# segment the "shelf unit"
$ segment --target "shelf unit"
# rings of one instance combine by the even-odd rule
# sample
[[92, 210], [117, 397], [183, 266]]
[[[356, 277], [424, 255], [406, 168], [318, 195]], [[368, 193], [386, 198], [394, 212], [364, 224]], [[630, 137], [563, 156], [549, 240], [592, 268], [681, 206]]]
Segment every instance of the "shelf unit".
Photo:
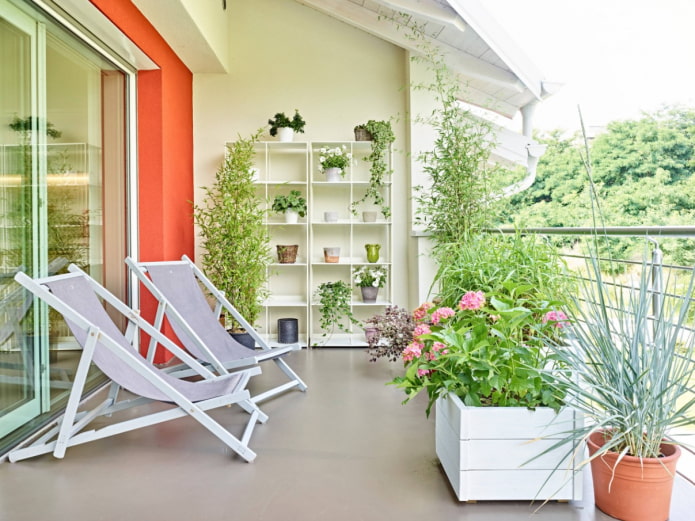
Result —
[[[307, 215], [296, 224], [286, 224], [283, 216], [268, 211], [266, 222], [273, 256], [277, 245], [299, 244], [296, 264], [281, 264], [276, 261], [269, 266], [268, 288], [269, 294], [259, 321], [259, 331], [272, 343], [277, 342], [277, 318], [298, 318], [300, 343], [307, 346], [366, 346], [363, 330], [358, 326], [350, 325], [350, 333], [337, 333], [325, 339], [319, 325], [318, 305], [312, 297], [321, 282], [343, 280], [352, 287], [351, 311], [358, 320], [363, 321], [384, 309], [393, 299], [393, 288], [390, 276], [393, 250], [391, 221], [384, 219], [380, 211], [376, 222], [363, 222], [361, 214], [351, 214], [351, 203], [362, 198], [368, 187], [370, 162], [364, 160], [371, 152], [371, 142], [258, 142], [255, 149], [256, 186], [269, 211], [276, 194], [288, 194], [290, 190], [299, 190], [308, 202]], [[367, 264], [384, 268], [387, 272], [386, 286], [380, 289], [377, 303], [363, 303], [359, 289], [352, 282], [352, 273], [355, 268]], [[319, 169], [320, 148], [345, 146], [354, 158], [341, 181], [328, 183]], [[371, 264], [366, 259], [365, 244], [377, 243], [381, 245], [379, 262]], [[341, 247], [340, 261], [335, 263], [324, 262], [323, 247]], [[381, 188], [386, 204], [391, 206], [392, 188], [390, 180]], [[338, 221], [326, 222], [323, 214], [328, 211], [338, 211]], [[388, 151], [387, 160], [390, 168], [392, 153]], [[364, 207], [368, 210], [379, 209]]]

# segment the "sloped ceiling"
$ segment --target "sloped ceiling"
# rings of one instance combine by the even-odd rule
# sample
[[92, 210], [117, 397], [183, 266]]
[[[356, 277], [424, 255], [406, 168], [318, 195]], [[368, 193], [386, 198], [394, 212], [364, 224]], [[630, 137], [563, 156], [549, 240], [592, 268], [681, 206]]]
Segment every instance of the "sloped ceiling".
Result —
[[541, 73], [514, 43], [477, 0], [296, 0], [296, 1], [372, 34], [414, 53], [420, 52], [414, 43], [389, 20], [402, 12], [423, 29], [431, 43], [442, 51], [449, 67], [460, 75], [462, 85], [462, 99], [470, 103], [481, 106], [508, 117], [513, 117], [522, 107], [547, 95]]

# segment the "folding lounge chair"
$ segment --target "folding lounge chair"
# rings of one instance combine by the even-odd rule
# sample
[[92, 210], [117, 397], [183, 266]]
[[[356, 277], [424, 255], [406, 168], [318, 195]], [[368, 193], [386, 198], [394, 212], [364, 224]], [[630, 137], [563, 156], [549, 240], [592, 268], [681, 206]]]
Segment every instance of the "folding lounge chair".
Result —
[[[256, 422], [265, 422], [268, 418], [250, 399], [250, 394], [245, 388], [250, 377], [261, 372], [258, 367], [220, 377], [213, 374], [99, 284], [74, 266], [70, 266], [71, 273], [34, 280], [23, 273], [16, 274], [15, 280], [62, 314], [75, 338], [82, 348], [82, 352], [64, 415], [58, 425], [28, 446], [10, 452], [9, 461], [15, 461], [51, 452], [55, 457], [62, 458], [68, 447], [190, 415], [245, 460], [252, 461], [256, 455], [247, 445]], [[138, 353], [134, 345], [140, 329], [145, 332], [195, 370], [203, 379], [194, 382], [178, 379], [157, 368]], [[91, 361], [113, 381], [107, 399], [90, 411], [77, 412]], [[238, 439], [204, 411], [236, 403], [250, 415], [242, 437]], [[84, 431], [85, 427], [95, 418], [145, 404], [152, 401], [165, 402], [173, 406], [165, 410], [127, 419], [92, 430]], [[126, 332], [122, 334], [101, 303], [100, 298], [129, 320]], [[120, 387], [134, 394], [136, 398], [117, 400]]]
[[[159, 303], [154, 325], [160, 329], [165, 315], [170, 321], [172, 328], [184, 347], [194, 356], [213, 367], [221, 375], [231, 369], [236, 369], [272, 359], [291, 381], [252, 397], [255, 404], [296, 386], [303, 391], [307, 389], [306, 385], [281, 357], [291, 351], [301, 349], [298, 344], [272, 348], [255, 330], [191, 260], [185, 254], [180, 261], [150, 262], [137, 262], [129, 257], [124, 261], [139, 279], [157, 299]], [[252, 351], [235, 341], [218, 321], [222, 309], [229, 313], [249, 332], [261, 349]], [[216, 300], [215, 309], [211, 308], [201, 287], [201, 283]], [[150, 345], [149, 358], [154, 357], [154, 346]]]

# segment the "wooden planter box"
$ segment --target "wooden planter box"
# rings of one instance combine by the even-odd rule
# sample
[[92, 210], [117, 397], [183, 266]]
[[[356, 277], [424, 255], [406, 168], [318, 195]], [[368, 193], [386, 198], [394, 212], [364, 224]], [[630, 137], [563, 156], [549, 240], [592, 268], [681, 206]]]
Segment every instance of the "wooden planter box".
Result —
[[[542, 408], [532, 411], [525, 408], [509, 407], [466, 407], [456, 395], [448, 395], [436, 401], [436, 453], [457, 496], [460, 501], [494, 500], [531, 500], [535, 499], [580, 500], [582, 495], [582, 476], [569, 470], [568, 445], [544, 455], [525, 465], [522, 464], [552, 445], [562, 437], [554, 434], [578, 427], [583, 423], [583, 416], [568, 407], [557, 414], [552, 409]], [[544, 485], [545, 481], [555, 467], [559, 468]]]

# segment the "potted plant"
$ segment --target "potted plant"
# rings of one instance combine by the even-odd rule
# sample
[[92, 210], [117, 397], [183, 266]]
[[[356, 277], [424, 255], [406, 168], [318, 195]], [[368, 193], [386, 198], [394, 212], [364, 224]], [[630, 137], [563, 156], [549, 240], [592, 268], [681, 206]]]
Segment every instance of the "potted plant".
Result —
[[319, 171], [326, 175], [326, 180], [330, 182], [338, 182], [345, 174], [345, 169], [351, 164], [352, 158], [352, 154], [348, 152], [346, 145], [334, 147], [323, 147], [319, 149]]
[[[557, 297], [568, 292], [562, 267], [555, 247], [533, 236], [482, 233], [469, 235], [465, 244], [451, 244], [447, 248], [449, 263], [441, 266], [437, 276], [439, 287], [437, 304], [425, 303], [413, 313], [417, 324], [412, 345], [403, 351], [405, 374], [391, 382], [405, 390], [407, 402], [423, 390], [428, 396], [427, 414], [436, 403], [436, 451], [459, 500], [511, 500], [547, 498], [578, 499], [581, 494], [581, 478], [577, 476], [567, 483], [563, 474], [553, 469], [570, 465], [563, 450], [551, 451], [546, 458], [521, 466], [525, 462], [563, 438], [560, 432], [582, 422], [581, 415], [566, 407], [563, 391], [546, 371], [557, 362], [550, 354], [546, 336], [565, 333], [565, 321], [560, 312], [567, 306]], [[495, 449], [488, 457], [483, 447]]]
[[[250, 324], [255, 324], [261, 310], [261, 303], [266, 296], [267, 265], [271, 262], [269, 240], [264, 220], [266, 212], [263, 208], [263, 201], [258, 197], [253, 180], [254, 145], [261, 136], [260, 130], [248, 139], [239, 138], [236, 142], [228, 146], [222, 165], [218, 168], [213, 186], [203, 187], [204, 193], [203, 203], [194, 205], [194, 218], [204, 251], [202, 258], [203, 269], [214, 285], [224, 292], [231, 302]], [[241, 333], [241, 326], [228, 316], [226, 326], [236, 333]]]
[[368, 303], [375, 303], [378, 295], [378, 290], [383, 287], [386, 281], [386, 273], [385, 269], [379, 267], [365, 266], [361, 266], [353, 269], [353, 279], [356, 286], [360, 288], [363, 302]]
[[305, 121], [299, 113], [297, 109], [295, 109], [295, 114], [291, 119], [282, 112], [280, 113], [276, 113], [274, 117], [268, 120], [268, 124], [270, 125], [270, 135], [274, 137], [277, 135], [280, 141], [285, 142], [293, 141], [294, 133], [304, 133]]
[[345, 281], [339, 280], [337, 281], [320, 283], [313, 296], [317, 302], [320, 316], [319, 321], [320, 328], [324, 331], [322, 337], [326, 338], [325, 344], [334, 333], [336, 327], [340, 330], [346, 333], [350, 333], [350, 329], [343, 321], [344, 317], [352, 324], [360, 325], [350, 310], [351, 289]]
[[272, 206], [272, 210], [279, 213], [284, 213], [286, 223], [297, 223], [299, 217], [305, 217], [307, 209], [307, 204], [305, 199], [299, 190], [291, 190], [288, 195], [284, 195], [280, 194], [275, 197]]
[[573, 406], [582, 411], [589, 421], [586, 426], [568, 432], [564, 443], [587, 442], [589, 449], [596, 506], [607, 514], [626, 521], [664, 521], [669, 517], [671, 493], [680, 450], [675, 441], [667, 437], [672, 430], [695, 422], [695, 398], [690, 387], [695, 377], [695, 341], [691, 331], [689, 311], [695, 281], [692, 274], [688, 282], [669, 280], [661, 287], [652, 280], [658, 280], [662, 265], [643, 260], [639, 280], [626, 284], [603, 276], [598, 255], [592, 254], [588, 261], [588, 276], [581, 279], [580, 291], [572, 309], [572, 349], [554, 347], [553, 354], [567, 369], [555, 375], [562, 386], [568, 390]]
[[[381, 207], [382, 214], [385, 218], [389, 218], [391, 214], [390, 207], [385, 205], [385, 201], [381, 189], [385, 183], [385, 178], [393, 173], [386, 160], [386, 153], [390, 145], [396, 140], [390, 122], [386, 121], [380, 121], [370, 120], [365, 124], [360, 126], [370, 135], [371, 145], [371, 154], [365, 158], [365, 161], [371, 162], [369, 185], [363, 197], [360, 200], [352, 202], [351, 207], [352, 214], [357, 215], [357, 207], [369, 199], [371, 199], [375, 205]], [[355, 127], [356, 135], [358, 127]]]
[[375, 315], [367, 319], [364, 326], [365, 331], [370, 330], [370, 334], [366, 334], [370, 361], [375, 362], [378, 358], [383, 357], [391, 361], [397, 361], [402, 355], [403, 350], [412, 342], [412, 334], [415, 327], [415, 322], [411, 313], [407, 310], [398, 306], [387, 306], [384, 313]]

